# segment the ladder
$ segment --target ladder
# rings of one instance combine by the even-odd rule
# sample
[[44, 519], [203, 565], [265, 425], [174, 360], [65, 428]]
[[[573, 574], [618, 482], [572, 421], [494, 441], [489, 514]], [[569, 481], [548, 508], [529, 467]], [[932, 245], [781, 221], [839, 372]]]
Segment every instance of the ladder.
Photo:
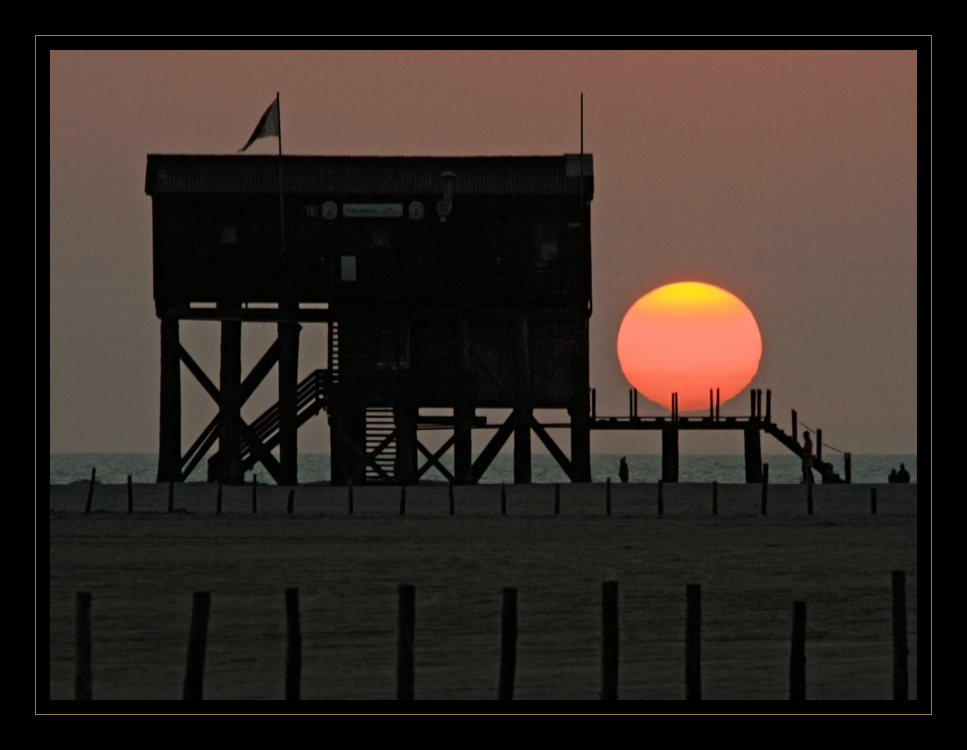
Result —
[[[368, 455], [376, 450], [396, 429], [394, 414], [392, 407], [366, 407], [366, 439], [365, 449]], [[383, 484], [387, 483], [387, 475], [392, 480], [395, 476], [396, 452], [396, 439], [392, 438], [380, 451], [375, 457], [375, 462], [386, 475], [382, 475], [368, 463], [366, 467], [366, 480], [370, 483]]]

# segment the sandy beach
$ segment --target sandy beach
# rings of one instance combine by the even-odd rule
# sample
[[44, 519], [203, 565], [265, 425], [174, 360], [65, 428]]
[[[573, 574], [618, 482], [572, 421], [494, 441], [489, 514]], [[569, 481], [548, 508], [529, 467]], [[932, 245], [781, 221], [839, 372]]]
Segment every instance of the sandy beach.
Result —
[[282, 699], [285, 650], [284, 588], [300, 589], [303, 642], [302, 695], [304, 699], [392, 699], [395, 688], [397, 584], [416, 586], [416, 699], [494, 699], [498, 679], [501, 589], [518, 587], [519, 629], [515, 699], [597, 699], [601, 686], [601, 583], [614, 579], [619, 589], [620, 699], [683, 699], [684, 693], [685, 585], [701, 584], [703, 699], [787, 699], [792, 602], [807, 601], [807, 697], [811, 699], [891, 699], [891, 574], [892, 570], [906, 570], [910, 697], [917, 697], [917, 485], [877, 485], [878, 513], [870, 513], [870, 485], [815, 485], [813, 516], [807, 516], [804, 486], [770, 485], [767, 516], [760, 515], [760, 485], [718, 485], [718, 515], [711, 515], [711, 484], [664, 485], [662, 515], [658, 515], [656, 484], [612, 485], [612, 514], [605, 515], [605, 485], [561, 485], [561, 515], [554, 516], [554, 485], [507, 486], [507, 516], [500, 515], [500, 486], [456, 487], [454, 516], [449, 516], [446, 486], [408, 487], [405, 517], [399, 515], [400, 488], [356, 487], [353, 516], [348, 514], [346, 488], [296, 488], [294, 514], [286, 514], [287, 487], [259, 486], [257, 513], [252, 514], [252, 487], [224, 487], [222, 515], [215, 514], [216, 487], [208, 484], [175, 485], [174, 513], [168, 514], [168, 485], [134, 485], [134, 514], [128, 515], [125, 485], [96, 485], [90, 515], [84, 515], [88, 484], [50, 486], [50, 698], [73, 698], [75, 592], [92, 593], [93, 693], [96, 698], [180, 699], [184, 674], [192, 591], [210, 591], [212, 604], [205, 675], [206, 699]]

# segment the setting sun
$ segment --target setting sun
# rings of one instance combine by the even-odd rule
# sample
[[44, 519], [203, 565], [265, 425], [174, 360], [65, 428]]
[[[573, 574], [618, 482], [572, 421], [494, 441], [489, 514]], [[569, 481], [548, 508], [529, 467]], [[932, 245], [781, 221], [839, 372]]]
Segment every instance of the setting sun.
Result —
[[645, 398], [671, 409], [671, 393], [677, 392], [680, 412], [708, 409], [710, 389], [719, 389], [722, 402], [734, 397], [746, 387], [757, 372], [762, 352], [762, 341], [758, 326], [749, 308], [733, 294], [713, 285], [696, 282], [681, 282], [662, 286], [641, 297], [626, 313], [618, 333], [617, 352], [624, 376]]

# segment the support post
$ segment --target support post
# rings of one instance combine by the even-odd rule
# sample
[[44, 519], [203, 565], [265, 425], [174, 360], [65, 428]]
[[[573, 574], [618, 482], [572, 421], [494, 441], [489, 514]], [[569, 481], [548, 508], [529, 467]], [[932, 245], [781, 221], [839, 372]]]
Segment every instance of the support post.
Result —
[[799, 441], [798, 436], [798, 425], [797, 414], [796, 410], [791, 410], [791, 423], [792, 439], [797, 445]]
[[476, 389], [471, 367], [469, 319], [465, 316], [461, 316], [458, 323], [457, 359], [461, 374], [460, 392], [457, 403], [454, 408], [454, 428], [455, 432], [454, 449], [454, 476], [458, 484], [472, 484], [472, 424], [475, 413], [475, 403]]
[[530, 422], [533, 411], [529, 408], [521, 409], [521, 414], [514, 429], [514, 484], [530, 484], [532, 479], [531, 470], [531, 431]]
[[181, 481], [181, 396], [179, 322], [175, 317], [161, 317], [161, 370], [159, 459], [157, 477], [157, 482]]
[[224, 320], [221, 324], [220, 402], [219, 455], [221, 462], [219, 469], [221, 478], [229, 484], [242, 484], [244, 479], [241, 460], [240, 406], [238, 396], [241, 380], [241, 320]]
[[76, 642], [75, 667], [75, 700], [92, 700], [92, 660], [90, 614], [91, 604], [91, 594], [87, 592], [77, 592], [76, 597], [76, 617], [75, 638]]
[[287, 643], [285, 681], [285, 700], [300, 700], [301, 684], [301, 648], [302, 644], [299, 608], [299, 593], [298, 588], [286, 588], [285, 593], [287, 628]]
[[591, 483], [590, 448], [590, 420], [588, 414], [587, 392], [577, 398], [568, 410], [571, 424], [571, 461], [573, 476], [572, 482]]
[[844, 463], [845, 483], [851, 484], [851, 453], [847, 451], [844, 455]]
[[454, 475], [458, 484], [470, 484], [472, 480], [472, 422], [475, 415], [475, 410], [471, 403], [461, 402], [454, 409], [454, 428], [455, 432], [454, 449]]
[[210, 592], [194, 592], [193, 599], [190, 632], [183, 695], [183, 700], [203, 700], [203, 680], [205, 655], [210, 607]]
[[805, 666], [806, 662], [805, 651], [806, 627], [806, 602], [796, 600], [793, 609], [792, 646], [790, 661], [790, 700], [806, 700], [806, 693]]
[[761, 515], [767, 515], [767, 509], [768, 479], [769, 467], [768, 463], [763, 464], [762, 471], [761, 496]]
[[529, 326], [526, 311], [517, 313], [515, 322], [516, 326], [515, 359], [516, 381], [516, 405], [521, 411], [514, 429], [514, 484], [530, 484], [532, 475], [531, 458], [531, 429], [530, 425], [532, 414], [531, 374], [529, 360]]
[[872, 487], [870, 493], [870, 502], [871, 514], [877, 514], [877, 491], [875, 487]]
[[765, 421], [770, 424], [771, 420], [771, 389], [766, 389], [766, 410]]
[[816, 447], [815, 445], [816, 453], [816, 461], [819, 462], [822, 460], [822, 428], [816, 430]]
[[133, 497], [132, 476], [127, 474], [127, 489], [128, 511], [129, 515], [133, 513]]
[[701, 620], [701, 597], [700, 584], [688, 584], [686, 588], [686, 633], [685, 664], [686, 700], [701, 700], [701, 646], [700, 642]]
[[394, 420], [397, 426], [395, 480], [402, 485], [417, 483], [417, 421], [418, 409], [407, 402], [394, 408]]
[[91, 510], [95, 483], [96, 471], [96, 467], [93, 467], [89, 484], [89, 491], [87, 497], [85, 508], [85, 514], [89, 514]]
[[602, 685], [601, 700], [618, 700], [618, 666], [619, 662], [618, 641], [618, 594], [616, 581], [610, 581], [602, 583]]
[[757, 425], [754, 420], [749, 425], [744, 428], [744, 439], [745, 469], [746, 483], [760, 483], [762, 479], [762, 463], [760, 433]]
[[500, 671], [499, 675], [498, 700], [512, 700], [514, 687], [516, 662], [517, 621], [517, 588], [504, 588], [501, 617]]
[[414, 643], [415, 621], [415, 587], [411, 585], [400, 584], [398, 588], [398, 636], [397, 659], [397, 677], [396, 700], [414, 700]]
[[718, 486], [717, 481], [713, 481], [712, 486], [712, 514], [717, 516], [718, 508]]
[[278, 366], [279, 410], [279, 452], [282, 477], [280, 484], [291, 486], [297, 486], [298, 462], [298, 417], [297, 410], [299, 343], [300, 326], [296, 321], [279, 321], [277, 326], [280, 345]]
[[678, 429], [676, 425], [666, 425], [661, 428], [662, 438], [662, 482], [678, 482], [679, 470]]
[[907, 626], [905, 586], [905, 571], [892, 571], [892, 624], [893, 646], [893, 700], [908, 700], [908, 668]]

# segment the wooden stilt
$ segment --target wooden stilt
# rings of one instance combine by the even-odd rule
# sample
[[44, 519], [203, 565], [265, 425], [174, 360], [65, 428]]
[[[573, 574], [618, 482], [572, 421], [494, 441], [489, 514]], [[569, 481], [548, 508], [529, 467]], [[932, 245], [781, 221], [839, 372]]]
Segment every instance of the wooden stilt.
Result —
[[498, 700], [513, 700], [516, 660], [517, 622], [517, 588], [504, 588], [501, 615], [500, 671], [499, 675]]

